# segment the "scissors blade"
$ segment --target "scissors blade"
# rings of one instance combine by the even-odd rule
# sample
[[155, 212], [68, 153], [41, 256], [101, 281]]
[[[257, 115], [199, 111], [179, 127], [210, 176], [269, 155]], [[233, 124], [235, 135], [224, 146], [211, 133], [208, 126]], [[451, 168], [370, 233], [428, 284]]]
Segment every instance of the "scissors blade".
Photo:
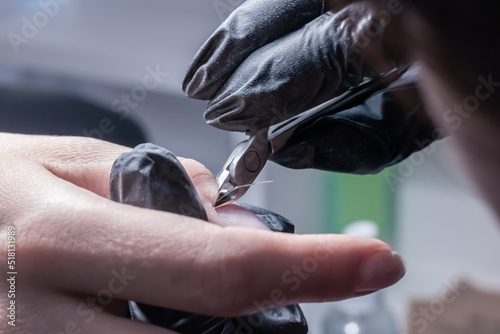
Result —
[[254, 136], [238, 144], [229, 157], [217, 178], [219, 187], [218, 191], [218, 195], [214, 204], [216, 208], [236, 201], [244, 195], [255, 181], [267, 162], [270, 152], [270, 146], [267, 137], [268, 129], [260, 131]]

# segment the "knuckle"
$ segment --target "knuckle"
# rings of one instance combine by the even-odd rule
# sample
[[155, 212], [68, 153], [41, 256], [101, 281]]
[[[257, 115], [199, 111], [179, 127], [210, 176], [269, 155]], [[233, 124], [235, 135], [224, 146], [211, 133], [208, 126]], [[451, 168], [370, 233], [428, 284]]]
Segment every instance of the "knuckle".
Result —
[[248, 263], [252, 256], [249, 252], [238, 249], [238, 244], [227, 239], [226, 232], [222, 229], [222, 239], [217, 238], [213, 238], [201, 249], [194, 265], [198, 267], [198, 269], [202, 268], [195, 284], [200, 287], [200, 294], [205, 305], [218, 316], [235, 316], [240, 315], [251, 309], [253, 299], [252, 290], [253, 276], [257, 271]]
[[183, 159], [179, 159], [185, 170], [192, 182], [196, 185], [200, 185], [211, 184], [215, 182], [214, 178], [211, 172], [202, 164], [194, 160], [190, 159], [186, 159], [182, 158]]
[[75, 215], [70, 207], [63, 202], [37, 205], [16, 218], [12, 222], [16, 227], [17, 232], [16, 243], [16, 252], [22, 260], [19, 264], [19, 270], [23, 272], [23, 276], [30, 279], [45, 279], [50, 280], [51, 271], [56, 272], [61, 269], [57, 261], [58, 258], [63, 258], [73, 252], [76, 245], [83, 242], [79, 236], [82, 228], [84, 228], [73, 223], [76, 219]]

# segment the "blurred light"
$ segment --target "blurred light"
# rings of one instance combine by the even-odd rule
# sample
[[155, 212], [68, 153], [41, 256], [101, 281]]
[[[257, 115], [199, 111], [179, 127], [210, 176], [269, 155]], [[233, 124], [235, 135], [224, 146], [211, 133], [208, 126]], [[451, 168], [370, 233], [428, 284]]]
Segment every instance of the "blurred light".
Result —
[[354, 322], [349, 322], [351, 323], [346, 324], [344, 328], [345, 334], [358, 334], [360, 333], [360, 329], [358, 325]]

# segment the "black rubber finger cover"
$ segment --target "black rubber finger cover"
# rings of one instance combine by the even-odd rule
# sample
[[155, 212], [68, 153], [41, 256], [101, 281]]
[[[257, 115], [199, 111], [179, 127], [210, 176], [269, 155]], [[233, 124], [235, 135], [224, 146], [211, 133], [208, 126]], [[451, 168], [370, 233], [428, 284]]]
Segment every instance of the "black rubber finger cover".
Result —
[[[207, 216], [197, 192], [183, 167], [174, 154], [163, 148], [150, 144], [144, 144], [136, 147], [133, 151], [121, 155], [116, 161], [112, 168], [109, 195], [111, 200], [140, 207], [180, 214], [208, 221]], [[237, 318], [219, 318], [203, 315], [197, 315], [129, 301], [131, 318], [173, 330], [181, 334], [277, 334], [304, 334], [308, 332], [307, 322], [299, 306], [297, 305], [268, 310], [253, 315]], [[271, 230], [281, 232], [293, 232], [293, 224], [281, 216], [265, 210], [248, 206], [244, 207], [254, 212]]]

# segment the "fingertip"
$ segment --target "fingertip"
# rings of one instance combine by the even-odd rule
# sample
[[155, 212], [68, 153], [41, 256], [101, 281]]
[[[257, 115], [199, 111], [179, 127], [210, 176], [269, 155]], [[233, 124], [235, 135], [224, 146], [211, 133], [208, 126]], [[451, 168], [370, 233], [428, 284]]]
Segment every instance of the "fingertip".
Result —
[[[227, 79], [234, 70], [235, 65], [226, 50], [231, 48], [227, 45], [228, 41], [227, 32], [222, 25], [203, 45], [195, 56], [187, 71], [182, 84], [182, 89], [189, 98], [203, 100], [209, 100], [213, 99]], [[224, 66], [221, 65], [221, 57], [226, 57]]]
[[242, 87], [232, 81], [228, 87], [224, 87], [223, 91], [219, 91], [214, 99], [209, 104], [203, 116], [208, 125], [227, 131], [255, 133], [259, 130], [269, 126], [271, 116], [267, 108], [262, 106], [262, 102], [257, 97], [259, 95], [261, 99], [263, 93], [255, 90], [251, 87]]
[[184, 92], [188, 97], [192, 99], [205, 100], [210, 100], [214, 97], [217, 92], [217, 87], [213, 84], [213, 80], [211, 80], [206, 69], [207, 65], [203, 64], [200, 64], [189, 70], [183, 83], [182, 88]]
[[[244, 60], [255, 51], [267, 44], [298, 29], [323, 13], [323, 1], [319, 0], [295, 1], [282, 0], [278, 1], [256, 0], [245, 2], [231, 14], [229, 18], [214, 32], [200, 49], [188, 69], [182, 84], [183, 91], [191, 98], [205, 100], [209, 100], [213, 98]], [[292, 16], [294, 20], [282, 20], [282, 18]]]
[[315, 302], [336, 301], [371, 293], [388, 287], [398, 282], [405, 274], [405, 264], [401, 257], [392, 251], [389, 245], [375, 239], [339, 235], [315, 236], [292, 236], [281, 235], [276, 239], [270, 239], [264, 244], [267, 249], [262, 252], [267, 254], [261, 264], [264, 272], [274, 273], [277, 277], [271, 278], [270, 274], [262, 284], [267, 286], [269, 291], [277, 290], [282, 291], [286, 299], [285, 304], [305, 302]]
[[358, 270], [358, 278], [356, 283], [354, 292], [358, 294], [374, 292], [386, 288], [395, 284], [403, 278], [406, 272], [406, 263], [402, 257], [394, 251], [386, 249], [370, 255], [366, 259], [362, 261]]

